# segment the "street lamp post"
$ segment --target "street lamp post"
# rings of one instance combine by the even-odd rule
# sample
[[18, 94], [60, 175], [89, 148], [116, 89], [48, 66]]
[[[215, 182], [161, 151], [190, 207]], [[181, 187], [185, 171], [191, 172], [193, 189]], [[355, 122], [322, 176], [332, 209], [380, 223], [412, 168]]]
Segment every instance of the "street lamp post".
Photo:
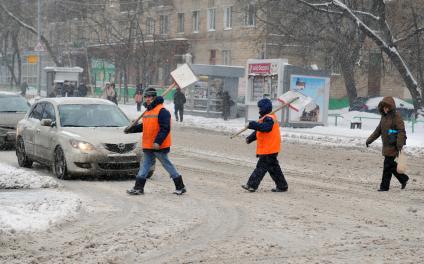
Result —
[[[38, 0], [37, 5], [37, 12], [38, 16], [37, 17], [37, 46], [40, 45], [41, 41], [41, 30], [40, 21], [41, 9], [41, 5], [40, 0]], [[41, 89], [41, 52], [39, 49], [37, 52], [38, 60], [37, 67], [38, 71], [37, 80], [37, 92], [40, 97]]]

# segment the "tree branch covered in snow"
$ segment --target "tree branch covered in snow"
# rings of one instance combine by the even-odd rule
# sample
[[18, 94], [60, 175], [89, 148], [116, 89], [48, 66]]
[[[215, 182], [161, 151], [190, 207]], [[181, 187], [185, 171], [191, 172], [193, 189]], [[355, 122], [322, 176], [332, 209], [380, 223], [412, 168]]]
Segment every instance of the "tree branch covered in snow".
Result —
[[[358, 28], [366, 34], [389, 58], [400, 74], [412, 96], [415, 109], [418, 110], [424, 107], [422, 99], [422, 88], [418, 84], [405, 61], [400, 54], [395, 44], [393, 35], [385, 15], [386, 9], [386, 3], [382, 0], [373, 0], [373, 12], [377, 12], [374, 16], [379, 18], [378, 24], [379, 28], [378, 31], [374, 30], [357, 15], [355, 11], [339, 0], [334, 0], [330, 3], [333, 8], [330, 13], [321, 8], [319, 11], [334, 14], [334, 12], [342, 13], [347, 17], [354, 21]], [[316, 9], [318, 4], [309, 2], [305, 0], [298, 0], [298, 2], [302, 3], [312, 8]], [[328, 1], [322, 4], [328, 5]]]
[[400, 38], [395, 40], [394, 43], [397, 44], [400, 42], [405, 41], [413, 37], [422, 32], [424, 32], [424, 27], [416, 29], [414, 32], [413, 32], [404, 37]]
[[[21, 26], [36, 35], [38, 34], [37, 29], [36, 29], [32, 26], [27, 24], [21, 20], [21, 19], [16, 16], [5, 7], [3, 3], [0, 2], [0, 9], [1, 9], [11, 18], [15, 21]], [[61, 64], [57, 58], [56, 54], [53, 51], [48, 40], [41, 34], [40, 35], [41, 41], [42, 41], [55, 64], [57, 65], [61, 65]]]

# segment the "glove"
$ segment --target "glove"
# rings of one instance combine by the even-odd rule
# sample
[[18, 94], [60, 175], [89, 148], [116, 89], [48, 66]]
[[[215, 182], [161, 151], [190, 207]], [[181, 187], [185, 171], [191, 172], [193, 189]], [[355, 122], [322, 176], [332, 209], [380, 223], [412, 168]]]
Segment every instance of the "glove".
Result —
[[125, 127], [124, 132], [126, 134], [128, 134], [130, 130], [130, 128], [132, 127], [129, 126]]
[[369, 143], [367, 141], [366, 143], [366, 147], [368, 148], [369, 147]]
[[153, 149], [155, 150], [159, 150], [160, 149], [160, 145], [158, 143], [154, 143], [153, 145]]
[[257, 122], [253, 121], [250, 121], [248, 124], [248, 128], [251, 129], [255, 129], [257, 125]]
[[248, 136], [245, 140], [247, 144], [249, 144], [253, 141], [249, 139], [249, 138]]

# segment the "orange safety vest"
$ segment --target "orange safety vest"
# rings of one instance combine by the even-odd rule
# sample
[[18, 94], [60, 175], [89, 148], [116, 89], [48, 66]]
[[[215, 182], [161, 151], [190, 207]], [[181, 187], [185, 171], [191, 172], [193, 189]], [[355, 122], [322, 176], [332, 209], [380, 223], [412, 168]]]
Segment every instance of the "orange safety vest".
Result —
[[[153, 149], [153, 145], [160, 128], [159, 125], [158, 116], [161, 109], [164, 108], [162, 104], [158, 104], [157, 106], [150, 110], [145, 112], [142, 119], [143, 124], [142, 143], [142, 149]], [[169, 148], [171, 145], [171, 132], [169, 132], [167, 136], [161, 145], [160, 144], [160, 149]]]
[[[262, 132], [258, 131], [256, 132], [257, 144], [256, 154], [258, 155], [262, 155], [278, 153], [280, 150], [281, 144], [281, 140], [280, 129], [279, 124], [276, 118], [275, 114], [268, 114], [264, 116], [266, 117], [267, 116], [272, 118], [274, 122], [274, 124], [271, 131], [269, 132]], [[258, 122], [261, 123], [263, 122], [263, 119]]]

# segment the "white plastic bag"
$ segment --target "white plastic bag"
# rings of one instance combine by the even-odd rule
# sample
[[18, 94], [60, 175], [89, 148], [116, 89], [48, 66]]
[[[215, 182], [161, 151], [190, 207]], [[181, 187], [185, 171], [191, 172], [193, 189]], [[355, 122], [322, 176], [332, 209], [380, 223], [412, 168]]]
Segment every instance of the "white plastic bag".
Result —
[[405, 156], [404, 152], [400, 152], [398, 157], [397, 164], [397, 172], [400, 174], [404, 174], [406, 171], [407, 165], [406, 154]]

